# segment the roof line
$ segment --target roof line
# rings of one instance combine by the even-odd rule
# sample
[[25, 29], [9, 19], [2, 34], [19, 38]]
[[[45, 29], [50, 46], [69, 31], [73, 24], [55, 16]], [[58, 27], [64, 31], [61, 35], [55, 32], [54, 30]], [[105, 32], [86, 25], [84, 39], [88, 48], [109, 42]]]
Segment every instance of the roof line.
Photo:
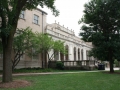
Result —
[[42, 12], [46, 14], [47, 15], [49, 14], [44, 11], [38, 8], [37, 9], [37, 10]]

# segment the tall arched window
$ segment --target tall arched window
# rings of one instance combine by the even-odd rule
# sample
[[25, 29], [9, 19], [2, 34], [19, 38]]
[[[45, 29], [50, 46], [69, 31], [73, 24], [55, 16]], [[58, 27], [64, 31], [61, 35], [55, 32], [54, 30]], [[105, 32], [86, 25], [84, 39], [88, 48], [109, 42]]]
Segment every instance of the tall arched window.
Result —
[[81, 60], [83, 60], [83, 48], [81, 51]]

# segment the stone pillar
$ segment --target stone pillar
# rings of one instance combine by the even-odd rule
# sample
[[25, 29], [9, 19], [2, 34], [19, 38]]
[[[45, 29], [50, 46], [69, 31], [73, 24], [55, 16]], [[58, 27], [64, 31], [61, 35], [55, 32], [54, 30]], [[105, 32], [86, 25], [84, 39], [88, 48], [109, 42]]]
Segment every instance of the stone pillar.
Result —
[[69, 60], [72, 61], [74, 60], [73, 56], [74, 57], [73, 53], [74, 55], [73, 50], [73, 48], [70, 44], [69, 48], [68, 52], [69, 50], [68, 54], [69, 52]]
[[83, 48], [83, 60], [86, 60], [86, 50], [87, 49]]
[[60, 62], [60, 52], [58, 52], [58, 59]]
[[64, 54], [63, 61], [65, 61], [65, 56]]

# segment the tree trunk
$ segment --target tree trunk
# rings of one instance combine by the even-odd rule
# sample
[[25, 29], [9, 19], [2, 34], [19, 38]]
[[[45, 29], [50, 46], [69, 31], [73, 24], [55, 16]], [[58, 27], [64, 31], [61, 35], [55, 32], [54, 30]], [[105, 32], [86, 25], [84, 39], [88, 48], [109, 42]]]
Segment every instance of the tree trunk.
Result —
[[6, 37], [2, 37], [3, 51], [3, 71], [2, 82], [11, 82], [12, 80], [12, 67], [11, 54], [12, 48], [13, 36], [8, 35], [10, 36]]
[[47, 68], [47, 55], [45, 54], [47, 54], [44, 50], [42, 53], [42, 68]]
[[44, 68], [44, 50], [42, 53], [42, 68]]
[[113, 70], [114, 67], [113, 66], [114, 62], [111, 58], [110, 63], [110, 73], [114, 73], [114, 68]]
[[45, 68], [48, 68], [47, 56], [47, 52], [45, 50], [45, 56], [44, 54], [45, 60]]
[[109, 57], [110, 69], [110, 73], [114, 73], [113, 65], [114, 63], [112, 51], [113, 50], [109, 49]]
[[[12, 80], [12, 63], [11, 58], [12, 48], [13, 38], [16, 31], [18, 21], [20, 13], [20, 12], [24, 6], [27, 2], [26, 1], [28, 0], [23, 0], [23, 3], [22, 1], [20, 6], [19, 4], [20, 0], [16, 1], [18, 0], [16, 0], [14, 4], [13, 5], [13, 9], [10, 9], [8, 4], [8, 7], [6, 7], [8, 12], [6, 14], [4, 11], [4, 7], [3, 9], [1, 17], [2, 18], [2, 22], [1, 27], [4, 31], [2, 31], [0, 32], [1, 34], [3, 49], [3, 71], [2, 82], [11, 82]], [[12, 13], [13, 12], [15, 13]], [[9, 29], [11, 30], [8, 30]]]
[[20, 53], [19, 51], [18, 54], [17, 52], [12, 63], [12, 72], [13, 72], [16, 66], [17, 66], [21, 59], [20, 59], [23, 54], [23, 52]]

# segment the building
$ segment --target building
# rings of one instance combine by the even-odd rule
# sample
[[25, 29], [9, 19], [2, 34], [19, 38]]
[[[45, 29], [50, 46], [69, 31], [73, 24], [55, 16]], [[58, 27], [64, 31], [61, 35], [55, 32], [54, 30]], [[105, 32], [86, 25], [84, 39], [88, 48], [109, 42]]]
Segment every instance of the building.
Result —
[[[88, 53], [91, 49], [92, 47], [93, 49], [92, 43], [88, 43], [81, 40], [79, 37], [75, 36], [75, 34], [73, 30], [69, 30], [67, 26], [67, 28], [63, 26], [62, 26], [58, 23], [60, 22], [56, 23], [56, 20], [55, 23], [51, 24], [47, 24], [45, 31], [45, 33], [47, 33], [55, 40], [60, 40], [65, 42], [64, 45], [64, 46], [67, 50], [68, 55], [63, 55], [62, 53], [58, 52], [58, 54], [54, 57], [53, 61], [60, 61], [64, 62], [64, 64], [67, 68], [67, 66], [70, 67], [70, 66], [73, 67], [75, 66], [76, 68], [77, 64], [77, 63], [81, 63], [81, 65], [86, 66], [86, 69], [90, 67], [95, 67], [93, 66], [97, 65], [97, 59], [93, 58], [95, 57], [90, 57], [89, 58]], [[51, 53], [55, 52], [53, 51], [55, 50], [51, 50]]]
[[69, 29], [64, 27], [64, 26], [59, 25], [59, 23], [56, 23], [56, 22], [52, 24], [47, 24], [45, 31], [45, 33], [47, 33], [55, 40], [60, 40], [65, 42], [65, 48], [67, 49], [68, 53], [68, 57], [65, 58], [65, 55], [64, 58], [62, 58], [60, 53], [58, 54], [58, 58], [56, 59], [55, 57], [54, 60], [61, 60], [65, 61], [63, 60], [74, 61], [87, 60], [91, 60], [95, 59], [92, 57], [88, 57], [88, 51], [92, 48], [92, 44], [90, 43], [86, 43], [79, 38], [80, 37], [75, 36], [74, 32], [73, 30], [69, 30]]
[[[54, 57], [53, 61], [84, 61], [89, 60], [94, 61], [94, 59], [93, 57], [89, 57], [88, 55], [88, 51], [91, 50], [92, 46], [92, 44], [91, 43], [87, 43], [81, 40], [79, 37], [75, 36], [74, 31], [64, 27], [64, 26], [59, 25], [59, 23], [47, 24], [46, 20], [47, 16], [47, 13], [39, 9], [37, 9], [30, 11], [31, 10], [22, 11], [20, 17], [19, 21], [18, 22], [18, 27], [16, 28], [24, 28], [28, 27], [32, 28], [33, 32], [47, 33], [55, 40], [60, 40], [65, 42], [65, 45], [64, 45], [68, 52], [68, 54], [66, 55], [62, 55], [59, 51], [58, 54]], [[42, 54], [39, 55], [34, 57], [33, 55], [31, 58], [26, 55], [24, 55], [21, 57], [21, 61], [19, 63], [16, 68], [25, 68], [32, 67], [30, 68], [35, 67], [43, 67], [43, 66], [45, 62], [43, 61]], [[2, 69], [2, 65], [1, 64], [0, 69]], [[51, 54], [53, 51], [54, 50], [51, 50]], [[2, 59], [2, 54], [0, 58]], [[85, 61], [84, 64], [87, 64]]]
[[39, 9], [37, 9], [33, 10], [32, 11], [30, 10], [22, 11], [20, 17], [19, 21], [18, 22], [18, 26], [16, 27], [20, 28], [24, 28], [28, 27], [32, 28], [32, 29], [35, 33], [37, 31], [38, 32], [42, 32], [40, 33], [44, 32], [45, 28], [47, 23], [46, 24], [46, 19], [47, 13]]

